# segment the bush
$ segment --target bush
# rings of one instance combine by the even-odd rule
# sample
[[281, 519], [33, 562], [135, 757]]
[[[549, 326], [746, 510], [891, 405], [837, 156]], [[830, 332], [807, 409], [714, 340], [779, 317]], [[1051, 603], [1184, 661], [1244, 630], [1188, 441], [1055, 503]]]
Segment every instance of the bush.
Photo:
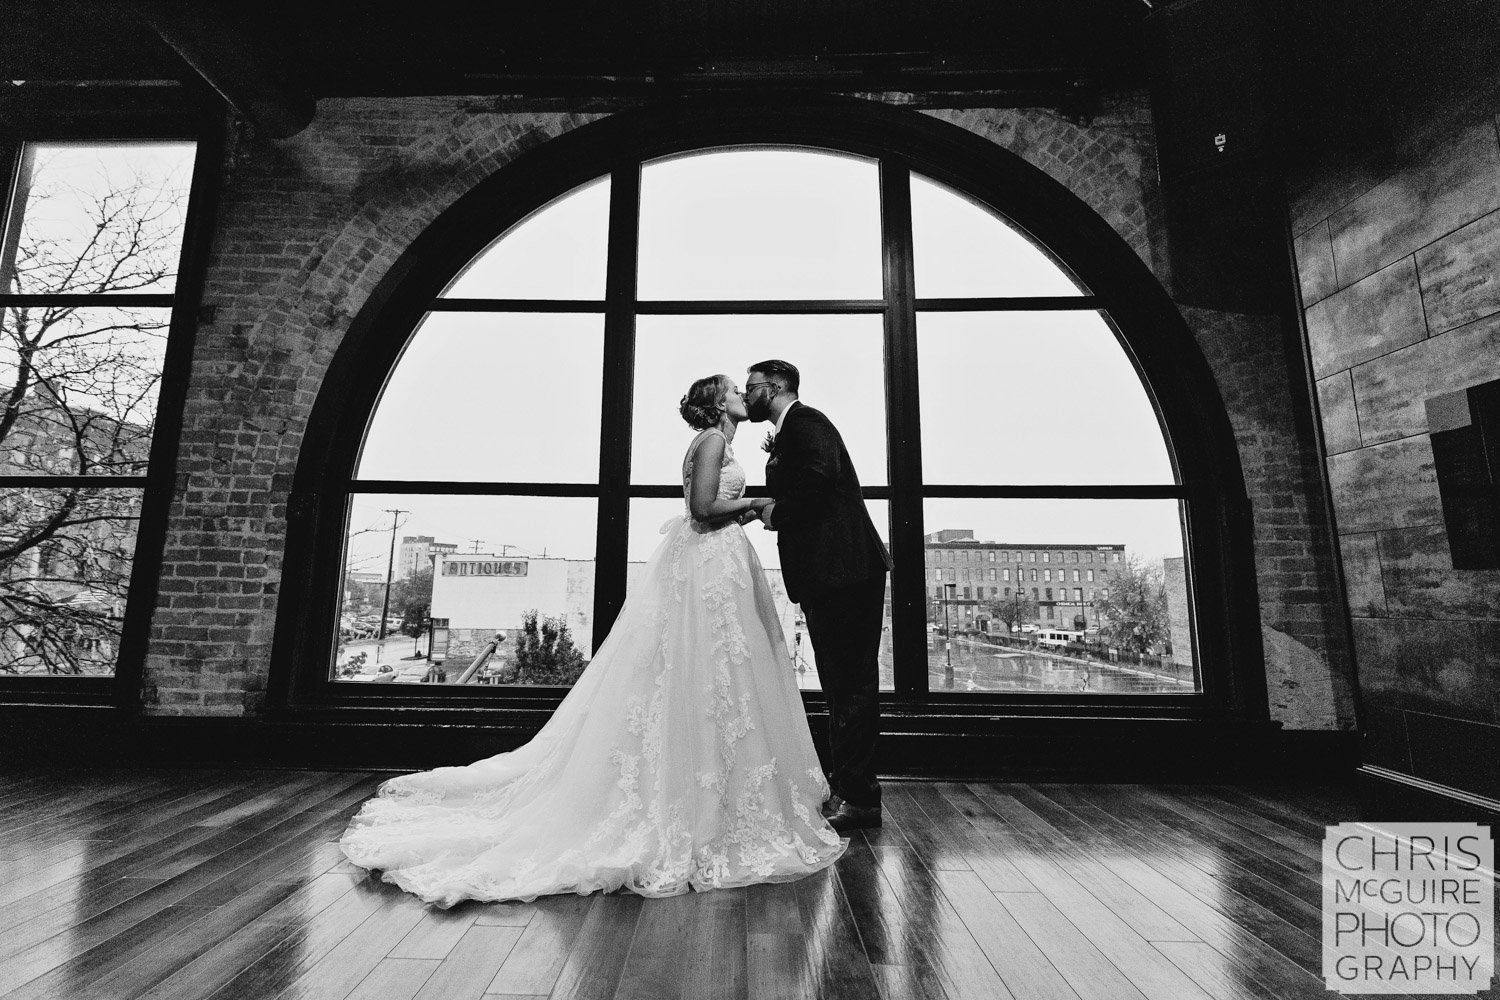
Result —
[[515, 678], [502, 678], [501, 683], [508, 682], [541, 685], [572, 686], [587, 664], [581, 651], [575, 646], [565, 619], [551, 616], [541, 617], [535, 609], [524, 613], [520, 635], [516, 639]]

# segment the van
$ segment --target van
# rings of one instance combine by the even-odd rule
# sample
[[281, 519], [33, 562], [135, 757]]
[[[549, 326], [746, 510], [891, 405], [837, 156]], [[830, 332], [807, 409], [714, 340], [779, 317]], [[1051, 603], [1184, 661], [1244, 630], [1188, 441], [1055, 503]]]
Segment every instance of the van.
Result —
[[1037, 640], [1039, 645], [1057, 648], [1083, 643], [1083, 633], [1075, 630], [1050, 629], [1038, 632]]

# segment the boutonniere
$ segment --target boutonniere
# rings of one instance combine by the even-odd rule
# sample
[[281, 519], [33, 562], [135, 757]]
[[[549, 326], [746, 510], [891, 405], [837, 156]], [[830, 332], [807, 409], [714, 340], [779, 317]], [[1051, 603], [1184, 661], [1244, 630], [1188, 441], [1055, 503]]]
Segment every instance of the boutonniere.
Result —
[[776, 435], [772, 432], [768, 431], [765, 439], [762, 444], [762, 449], [767, 453], [774, 456], [776, 449]]

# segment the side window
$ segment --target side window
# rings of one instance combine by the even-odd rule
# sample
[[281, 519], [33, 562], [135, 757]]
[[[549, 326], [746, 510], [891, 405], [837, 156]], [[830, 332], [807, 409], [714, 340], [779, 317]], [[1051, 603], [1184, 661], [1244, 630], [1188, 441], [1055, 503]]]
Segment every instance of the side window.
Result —
[[191, 142], [22, 142], [3, 151], [13, 166], [0, 255], [0, 293], [23, 297], [0, 309], [0, 397], [13, 403], [0, 421], [0, 628], [0, 692], [8, 676], [105, 677], [115, 674], [146, 490], [164, 484], [151, 463], [195, 154]]

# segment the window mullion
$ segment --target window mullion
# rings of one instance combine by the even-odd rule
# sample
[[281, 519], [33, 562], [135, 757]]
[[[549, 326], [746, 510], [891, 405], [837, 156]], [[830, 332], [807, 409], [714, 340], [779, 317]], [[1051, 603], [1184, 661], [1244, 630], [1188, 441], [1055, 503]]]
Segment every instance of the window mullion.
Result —
[[594, 600], [593, 647], [597, 650], [607, 636], [623, 604], [625, 595], [629, 516], [634, 375], [641, 166], [637, 160], [615, 167], [611, 177], [606, 280], [598, 519]]
[[921, 699], [928, 693], [925, 617], [925, 597], [919, 385], [917, 360], [914, 262], [909, 169], [905, 165], [889, 159], [880, 160], [884, 298], [888, 304], [884, 314], [888, 467], [891, 492], [890, 511], [891, 550], [895, 566], [891, 582], [894, 676], [896, 692], [904, 698]]
[[22, 174], [30, 172], [29, 160], [34, 154], [32, 148], [23, 143], [0, 144], [0, 197], [4, 197], [0, 204], [0, 293], [8, 292], [14, 284], [16, 262], [23, 212], [17, 205], [17, 190]]

